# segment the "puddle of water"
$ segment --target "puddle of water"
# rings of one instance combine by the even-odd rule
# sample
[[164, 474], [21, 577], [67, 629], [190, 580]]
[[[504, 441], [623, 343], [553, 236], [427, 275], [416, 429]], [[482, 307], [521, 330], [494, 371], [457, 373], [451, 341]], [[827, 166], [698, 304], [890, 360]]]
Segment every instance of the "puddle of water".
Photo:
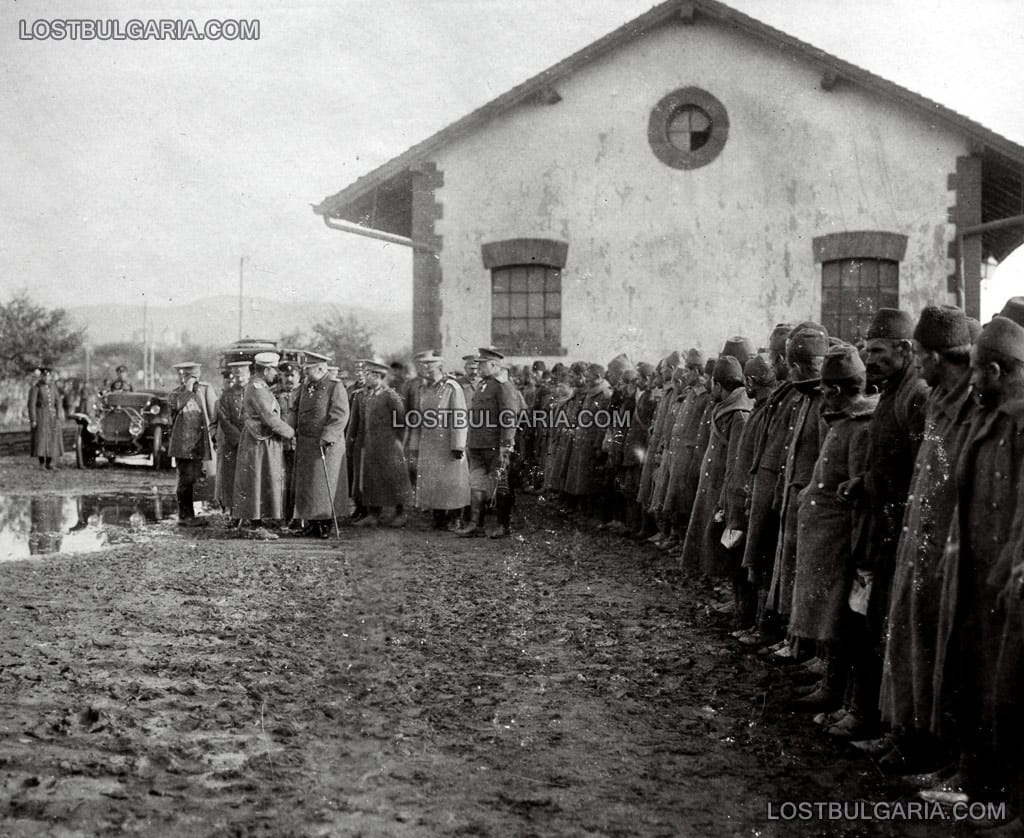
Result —
[[175, 516], [177, 509], [174, 494], [154, 492], [147, 494], [119, 493], [69, 496], [49, 495], [26, 496], [0, 495], [0, 562], [60, 553], [95, 552], [107, 546], [109, 541], [108, 528], [140, 529], [144, 526]]

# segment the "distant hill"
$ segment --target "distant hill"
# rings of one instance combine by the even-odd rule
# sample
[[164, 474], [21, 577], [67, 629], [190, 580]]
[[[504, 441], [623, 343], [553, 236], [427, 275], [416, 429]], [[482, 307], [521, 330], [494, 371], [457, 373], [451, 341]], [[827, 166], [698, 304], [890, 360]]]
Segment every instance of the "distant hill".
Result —
[[[221, 346], [238, 338], [238, 297], [223, 295], [203, 298], [190, 303], [173, 306], [149, 306], [145, 311], [158, 344], [168, 346], [190, 343], [207, 346]], [[325, 316], [332, 306], [321, 301], [300, 302], [280, 302], [260, 297], [244, 297], [243, 336], [276, 340], [280, 335], [298, 330], [308, 334], [313, 323]], [[115, 342], [142, 342], [144, 306], [131, 304], [108, 303], [66, 308], [67, 312], [78, 324], [87, 328], [87, 341], [93, 345]], [[382, 355], [411, 346], [412, 317], [410, 311], [390, 311], [339, 305], [337, 309], [345, 315], [352, 314], [372, 332], [375, 350]]]

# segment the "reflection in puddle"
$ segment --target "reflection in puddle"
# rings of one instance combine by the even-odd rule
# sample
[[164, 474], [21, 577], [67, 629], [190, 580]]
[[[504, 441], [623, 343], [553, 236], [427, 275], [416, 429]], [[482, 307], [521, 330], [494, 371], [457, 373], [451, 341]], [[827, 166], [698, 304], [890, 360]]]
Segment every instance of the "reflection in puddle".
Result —
[[155, 491], [149, 494], [109, 494], [66, 496], [0, 496], [0, 561], [18, 560], [37, 555], [97, 551], [107, 546], [109, 538], [107, 527], [135, 529], [176, 515], [175, 494], [161, 494]]

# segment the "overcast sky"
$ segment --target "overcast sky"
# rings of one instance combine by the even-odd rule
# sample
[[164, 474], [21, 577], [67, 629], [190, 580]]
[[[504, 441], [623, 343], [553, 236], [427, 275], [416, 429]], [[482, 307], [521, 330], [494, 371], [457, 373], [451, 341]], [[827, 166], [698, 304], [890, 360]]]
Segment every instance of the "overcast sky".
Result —
[[[205, 3], [45, 2], [0, 0], [0, 181], [5, 187], [0, 210], [0, 300], [22, 287], [49, 306], [111, 301], [184, 302], [212, 294], [238, 294], [239, 258], [245, 256], [246, 295], [320, 297], [332, 303], [407, 309], [411, 301], [411, 262], [406, 249], [328, 230], [309, 207], [459, 117], [651, 8], [650, 0], [358, 0]], [[734, 0], [733, 7], [954, 109], [1024, 144], [1024, 2], [1014, 0]], [[20, 41], [19, 20], [66, 18], [155, 18], [258, 18], [259, 42]]]

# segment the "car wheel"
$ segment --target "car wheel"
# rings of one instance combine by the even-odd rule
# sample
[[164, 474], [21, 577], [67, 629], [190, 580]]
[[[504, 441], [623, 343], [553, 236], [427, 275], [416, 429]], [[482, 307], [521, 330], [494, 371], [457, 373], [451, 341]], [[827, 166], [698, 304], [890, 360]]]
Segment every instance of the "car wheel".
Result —
[[92, 448], [91, 442], [87, 438], [87, 433], [83, 427], [79, 426], [76, 431], [75, 446], [76, 460], [76, 464], [79, 469], [88, 468], [93, 468], [95, 465], [95, 453]]

